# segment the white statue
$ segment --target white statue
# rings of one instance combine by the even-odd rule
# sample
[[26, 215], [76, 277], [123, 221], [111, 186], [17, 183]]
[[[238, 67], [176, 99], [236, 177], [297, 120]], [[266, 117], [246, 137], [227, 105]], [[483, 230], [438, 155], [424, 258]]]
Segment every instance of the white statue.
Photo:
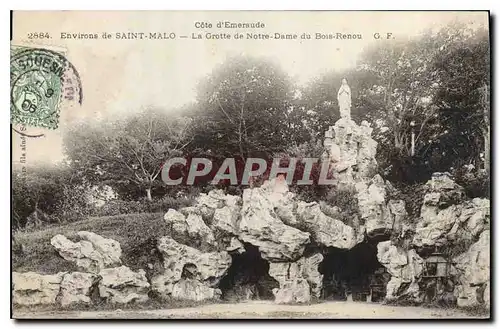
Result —
[[348, 87], [347, 79], [343, 77], [341, 86], [339, 89], [337, 97], [340, 110], [340, 114], [341, 118], [345, 118], [350, 119], [351, 97], [351, 90], [349, 86]]

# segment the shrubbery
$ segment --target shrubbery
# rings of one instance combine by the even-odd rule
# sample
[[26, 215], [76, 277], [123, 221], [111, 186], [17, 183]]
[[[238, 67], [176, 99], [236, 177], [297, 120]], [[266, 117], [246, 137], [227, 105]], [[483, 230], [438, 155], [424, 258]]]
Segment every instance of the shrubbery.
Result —
[[490, 174], [485, 170], [473, 171], [466, 166], [462, 166], [457, 169], [452, 171], [454, 178], [456, 183], [462, 186], [465, 190], [466, 195], [471, 198], [477, 198], [475, 197], [486, 198], [490, 198]]
[[400, 199], [404, 201], [407, 213], [410, 220], [417, 220], [420, 216], [420, 212], [423, 202], [424, 196], [426, 192], [426, 187], [425, 183], [421, 183], [417, 184], [407, 185], [399, 184], [394, 188], [388, 189], [387, 200], [393, 199], [396, 200]]
[[144, 199], [133, 201], [128, 201], [116, 199], [108, 201], [101, 207], [96, 210], [94, 214], [96, 216], [114, 216], [123, 214], [146, 213], [167, 212], [169, 208], [178, 209], [192, 205], [194, 198], [193, 196], [185, 196], [176, 198], [170, 196], [166, 196], [158, 200], [150, 200]]
[[166, 212], [171, 208], [176, 209], [191, 205], [195, 196], [199, 194], [199, 189], [193, 188], [188, 191], [170, 190], [176, 196], [166, 195], [162, 198], [155, 198], [149, 201], [147, 198], [132, 200], [112, 199], [107, 201], [100, 208], [95, 201], [101, 197], [99, 188], [93, 187], [87, 183], [75, 180], [69, 168], [61, 165], [52, 167], [31, 167], [25, 174], [15, 169], [12, 175], [12, 198], [13, 212], [11, 218], [12, 230], [37, 230], [48, 225], [79, 221], [83, 220], [91, 216], [113, 216], [125, 214]]
[[340, 208], [340, 220], [344, 223], [351, 226], [355, 226], [353, 223], [353, 219], [358, 217], [358, 201], [356, 191], [353, 189], [338, 189], [332, 188], [326, 196], [326, 203], [331, 206], [335, 206]]
[[61, 197], [58, 202], [55, 210], [52, 216], [57, 218], [57, 222], [70, 222], [82, 220], [95, 213], [95, 208], [93, 204], [89, 203], [88, 198], [85, 196], [88, 190], [82, 186], [63, 186], [61, 189]]

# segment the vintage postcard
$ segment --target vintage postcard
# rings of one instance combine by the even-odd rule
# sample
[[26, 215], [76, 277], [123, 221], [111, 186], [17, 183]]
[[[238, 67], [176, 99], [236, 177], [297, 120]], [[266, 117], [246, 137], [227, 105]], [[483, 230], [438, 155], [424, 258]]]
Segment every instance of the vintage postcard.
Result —
[[12, 317], [16, 319], [242, 319], [297, 318], [320, 319], [490, 319], [490, 15], [484, 11], [13, 11], [12, 18], [10, 105], [12, 157]]

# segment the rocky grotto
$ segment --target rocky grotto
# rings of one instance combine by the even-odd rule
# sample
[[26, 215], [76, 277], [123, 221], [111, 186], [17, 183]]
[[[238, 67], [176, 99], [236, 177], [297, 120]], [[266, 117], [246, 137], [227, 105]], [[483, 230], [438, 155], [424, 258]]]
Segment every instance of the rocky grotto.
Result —
[[161, 297], [193, 300], [224, 299], [232, 300], [267, 299], [280, 303], [306, 303], [319, 300], [345, 300], [378, 302], [439, 303], [462, 306], [490, 306], [490, 203], [488, 199], [466, 199], [463, 189], [446, 173], [435, 173], [428, 183], [419, 218], [410, 219], [406, 212], [404, 201], [389, 198], [390, 184], [377, 175], [370, 177], [377, 165], [375, 158], [377, 144], [371, 137], [372, 130], [366, 121], [358, 125], [353, 120], [342, 118], [325, 135], [325, 156], [331, 159], [338, 184], [335, 188], [354, 190], [358, 206], [357, 216], [347, 223], [342, 222], [342, 209], [303, 201], [290, 191], [284, 180], [276, 179], [265, 182], [262, 186], [245, 189], [242, 197], [225, 194], [220, 190], [213, 190], [198, 197], [194, 206], [168, 211], [163, 218], [173, 233], [158, 240], [157, 248], [163, 258], [163, 272], [150, 278], [142, 270], [134, 271], [121, 262], [121, 248], [118, 242], [90, 232], [78, 232], [81, 241], [74, 242], [61, 235], [54, 236], [50, 242], [61, 257], [76, 264], [81, 272], [63, 272], [47, 275], [13, 272], [13, 300], [18, 305], [93, 303], [104, 300], [113, 303], [144, 302], [154, 294]]

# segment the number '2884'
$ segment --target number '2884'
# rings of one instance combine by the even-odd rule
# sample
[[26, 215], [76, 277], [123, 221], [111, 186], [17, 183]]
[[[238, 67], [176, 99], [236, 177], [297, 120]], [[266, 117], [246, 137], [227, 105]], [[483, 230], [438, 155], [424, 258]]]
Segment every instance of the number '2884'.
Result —
[[32, 33], [28, 33], [28, 39], [50, 39], [50, 36], [48, 32], [36, 32]]

